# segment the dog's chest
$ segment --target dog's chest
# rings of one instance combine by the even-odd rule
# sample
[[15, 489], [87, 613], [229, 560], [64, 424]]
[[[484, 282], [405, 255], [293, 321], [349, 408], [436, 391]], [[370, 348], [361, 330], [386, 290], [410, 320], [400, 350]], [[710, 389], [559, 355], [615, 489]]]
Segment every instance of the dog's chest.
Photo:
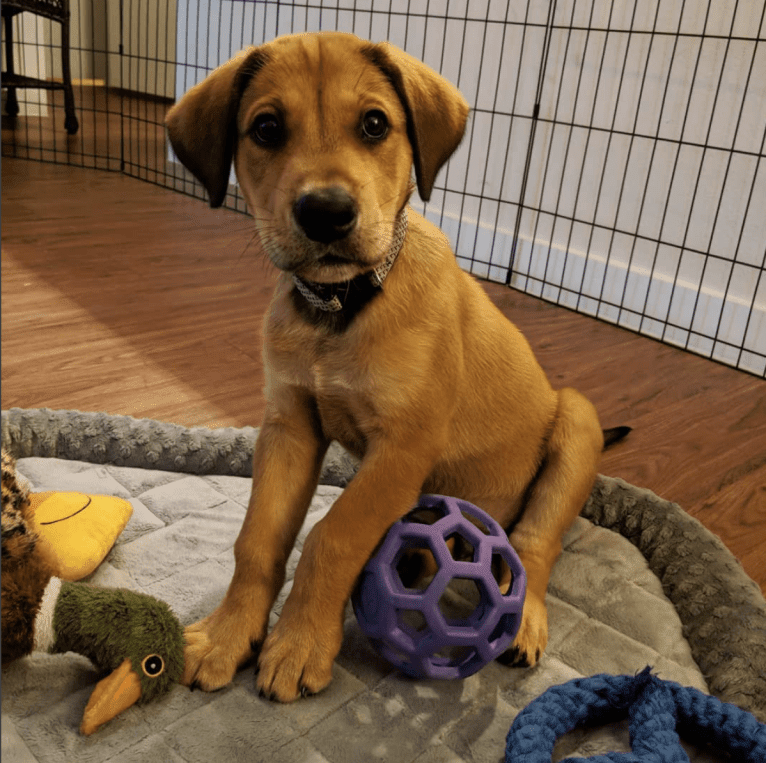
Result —
[[386, 426], [384, 422], [394, 406], [391, 399], [392, 391], [400, 388], [399, 380], [391, 378], [391, 365], [381, 361], [380, 353], [373, 351], [376, 343], [358, 326], [341, 335], [327, 335], [312, 329], [296, 318], [285, 298], [275, 300], [266, 329], [267, 393], [278, 399], [280, 387], [300, 389], [312, 398], [324, 435], [339, 442], [357, 456], [362, 457], [372, 436]]
[[311, 386], [323, 432], [327, 437], [338, 441], [347, 449], [359, 457], [363, 456], [366, 449], [371, 425], [376, 418], [376, 407], [370, 393], [369, 385], [365, 385], [359, 374], [330, 365], [317, 363], [311, 366]]

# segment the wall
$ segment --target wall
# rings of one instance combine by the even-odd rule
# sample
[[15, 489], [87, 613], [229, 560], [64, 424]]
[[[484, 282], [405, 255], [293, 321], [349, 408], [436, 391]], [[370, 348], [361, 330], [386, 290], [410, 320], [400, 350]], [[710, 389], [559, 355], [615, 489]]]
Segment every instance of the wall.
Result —
[[176, 90], [175, 71], [177, 27], [176, 14], [176, 0], [127, 0], [122, 3], [112, 1], [108, 2], [107, 45], [109, 53], [108, 82], [109, 86], [166, 98], [173, 98]]

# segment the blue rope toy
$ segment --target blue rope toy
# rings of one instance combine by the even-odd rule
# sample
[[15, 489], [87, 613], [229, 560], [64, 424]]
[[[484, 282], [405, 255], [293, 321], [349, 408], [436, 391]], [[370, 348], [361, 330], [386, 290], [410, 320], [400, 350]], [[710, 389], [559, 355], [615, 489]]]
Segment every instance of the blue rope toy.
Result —
[[747, 711], [691, 688], [657, 678], [648, 667], [636, 676], [612, 676], [605, 674], [574, 680], [550, 688], [518, 714], [507, 736], [505, 763], [550, 763], [556, 738], [582, 725], [601, 725], [629, 717], [632, 752], [601, 755], [588, 758], [567, 758], [563, 763], [586, 760], [595, 763], [689, 763], [689, 758], [680, 743], [679, 735], [698, 745], [710, 744], [732, 755], [733, 759], [749, 763], [766, 763], [766, 727]]

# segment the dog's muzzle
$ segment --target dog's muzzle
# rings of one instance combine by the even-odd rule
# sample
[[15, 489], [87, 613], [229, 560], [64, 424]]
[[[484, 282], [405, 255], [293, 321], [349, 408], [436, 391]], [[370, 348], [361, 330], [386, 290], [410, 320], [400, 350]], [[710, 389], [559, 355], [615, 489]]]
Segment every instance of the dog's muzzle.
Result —
[[331, 243], [347, 237], [355, 228], [358, 220], [358, 211], [356, 202], [344, 189], [335, 186], [313, 190], [299, 197], [293, 205], [293, 216], [299, 227], [310, 240], [325, 244]]
[[[350, 282], [323, 284], [307, 282], [294, 273], [292, 277], [295, 285], [301, 295], [314, 307], [324, 312], [340, 312], [344, 308], [339, 294], [348, 295]], [[394, 229], [388, 252], [384, 260], [377, 266], [366, 273], [360, 275], [356, 278], [368, 279], [373, 289], [381, 289], [385, 280], [395, 261], [404, 242], [408, 223], [407, 207], [405, 205], [397, 215], [394, 224]]]

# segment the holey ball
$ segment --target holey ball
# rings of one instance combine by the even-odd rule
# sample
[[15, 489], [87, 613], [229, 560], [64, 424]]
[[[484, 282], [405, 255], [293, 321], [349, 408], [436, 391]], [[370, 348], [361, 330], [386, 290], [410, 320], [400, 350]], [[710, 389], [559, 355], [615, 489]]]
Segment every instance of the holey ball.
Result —
[[391, 527], [379, 548], [362, 572], [352, 598], [353, 606], [359, 625], [381, 655], [404, 673], [421, 678], [464, 678], [472, 674], [507, 650], [519, 628], [526, 587], [526, 576], [520, 561], [499, 524], [484, 512], [466, 501], [438, 495], [423, 495], [415, 509]]

